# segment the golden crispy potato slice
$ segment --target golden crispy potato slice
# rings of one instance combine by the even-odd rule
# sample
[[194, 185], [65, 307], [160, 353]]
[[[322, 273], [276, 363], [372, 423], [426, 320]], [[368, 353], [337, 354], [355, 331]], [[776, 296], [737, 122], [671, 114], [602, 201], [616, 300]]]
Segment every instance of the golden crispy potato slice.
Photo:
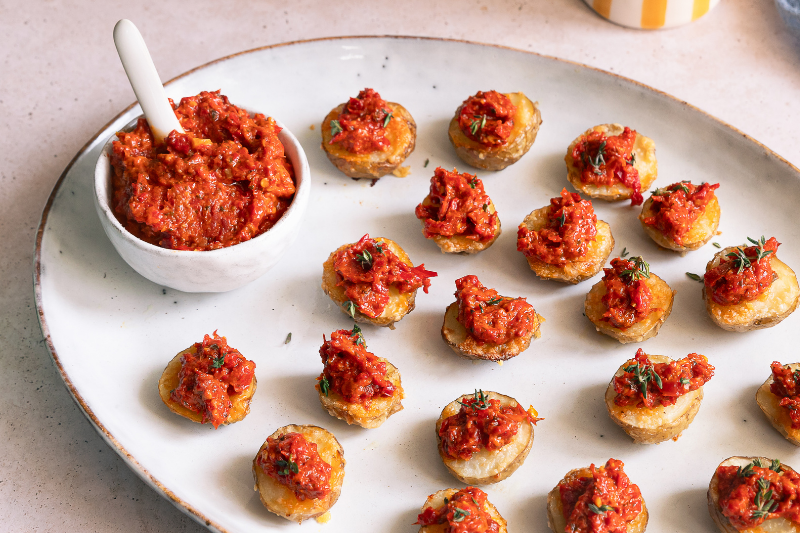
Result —
[[[562, 533], [565, 531], [567, 519], [564, 514], [563, 506], [558, 485], [548, 493], [547, 502], [547, 511], [548, 525], [551, 530], [556, 533]], [[628, 524], [627, 529], [628, 533], [644, 533], [649, 519], [649, 513], [642, 497], [642, 510], [633, 521]], [[591, 471], [585, 467], [584, 468], [574, 469], [567, 473], [561, 482], [569, 482], [575, 478], [584, 477], [592, 478]]]
[[708, 243], [716, 234], [722, 212], [716, 196], [706, 206], [704, 211], [692, 224], [688, 232], [683, 238], [681, 246], [653, 226], [644, 223], [644, 219], [655, 215], [652, 209], [652, 197], [647, 199], [643, 205], [642, 211], [638, 217], [645, 232], [657, 245], [667, 249], [683, 253], [697, 249]]
[[595, 284], [587, 295], [585, 301], [585, 316], [592, 321], [598, 332], [608, 335], [622, 343], [641, 342], [655, 336], [671, 312], [675, 293], [663, 280], [651, 272], [650, 277], [644, 280], [652, 294], [651, 308], [656, 309], [644, 319], [624, 331], [613, 326], [608, 322], [601, 319], [607, 309], [601, 299], [607, 293], [605, 285], [602, 280]]
[[[796, 429], [792, 428], [792, 421], [786, 408], [780, 406], [780, 398], [771, 392], [770, 387], [774, 380], [771, 372], [769, 377], [757, 391], [756, 396], [756, 402], [772, 425], [790, 442], [796, 446], [800, 446], [800, 429]], [[786, 368], [791, 368], [793, 371], [800, 370], [800, 363], [782, 365]]]
[[[393, 286], [389, 286], [390, 300], [383, 311], [378, 317], [373, 318], [361, 313], [356, 307], [354, 321], [362, 323], [371, 323], [378, 326], [384, 326], [394, 330], [394, 323], [400, 320], [415, 308], [415, 299], [416, 291], [402, 294]], [[341, 311], [349, 316], [350, 314], [342, 305], [350, 299], [346, 295], [344, 287], [337, 286], [337, 276], [334, 266], [334, 260], [337, 252], [354, 245], [355, 243], [341, 245], [336, 251], [332, 252], [323, 265], [322, 289], [337, 305]], [[408, 255], [396, 242], [385, 238], [375, 238], [374, 240], [382, 243], [402, 261], [410, 266], [414, 266]]]
[[[605, 394], [605, 403], [611, 419], [625, 431], [636, 442], [642, 444], [653, 444], [677, 438], [691, 423], [699, 410], [703, 395], [702, 387], [683, 395], [679, 397], [675, 404], [666, 407], [660, 406], [652, 408], [632, 406], [620, 406], [613, 403], [616, 396], [613, 377]], [[663, 355], [647, 355], [652, 363], [670, 363], [672, 359]], [[625, 363], [615, 372], [615, 377], [623, 376]]]
[[529, 347], [532, 339], [541, 337], [540, 324], [546, 320], [536, 312], [536, 322], [534, 327], [528, 335], [521, 337], [517, 337], [503, 344], [486, 343], [479, 343], [458, 320], [459, 307], [457, 301], [448, 306], [445, 315], [441, 333], [444, 340], [455, 352], [466, 359], [496, 361], [502, 361], [510, 359], [518, 355]]
[[458, 121], [461, 110], [461, 105], [457, 109], [454, 117], [449, 124], [448, 135], [457, 155], [468, 164], [476, 168], [487, 170], [501, 170], [519, 160], [531, 147], [534, 142], [542, 121], [538, 103], [532, 103], [522, 92], [505, 94], [517, 108], [514, 118], [514, 123], [511, 134], [505, 144], [492, 147], [485, 146], [467, 137], [460, 128]]
[[[706, 305], [706, 309], [713, 322], [723, 329], [730, 331], [741, 332], [771, 327], [776, 325], [796, 310], [800, 301], [800, 287], [793, 269], [778, 259], [774, 253], [769, 256], [770, 260], [770, 265], [777, 277], [770, 287], [755, 300], [727, 306], [716, 303], [706, 292], [705, 284], [703, 288], [703, 295]], [[706, 272], [718, 265], [723, 257], [736, 250], [737, 247], [728, 247], [718, 252], [707, 265]]]
[[[496, 220], [494, 237], [487, 241], [483, 241], [470, 239], [462, 235], [456, 235], [449, 237], [441, 235], [434, 235], [429, 239], [436, 243], [443, 253], [457, 254], [466, 255], [478, 253], [490, 247], [495, 242], [502, 232], [499, 216]], [[491, 199], [486, 208], [490, 214], [496, 212], [496, 208]], [[431, 202], [430, 194], [423, 199], [422, 204], [428, 206]], [[425, 234], [424, 227], [426, 222], [422, 219], [423, 231], [423, 235]]]
[[[474, 454], [469, 460], [449, 457], [443, 452], [442, 441], [439, 432], [445, 419], [458, 413], [461, 406], [458, 402], [473, 397], [473, 394], [466, 394], [448, 404], [443, 410], [436, 423], [436, 434], [439, 454], [446, 468], [460, 481], [469, 485], [483, 485], [496, 483], [505, 479], [515, 472], [524, 462], [531, 449], [534, 438], [534, 426], [529, 422], [522, 422], [518, 432], [509, 443], [497, 450], [482, 449]], [[519, 404], [514, 398], [486, 390], [485, 394], [489, 400], [494, 399], [499, 400], [501, 407], [514, 407]]]
[[[616, 124], [602, 124], [589, 129], [573, 141], [569, 146], [565, 158], [568, 174], [568, 179], [575, 189], [591, 197], [611, 201], [630, 199], [634, 192], [632, 189], [620, 183], [616, 183], [610, 186], [606, 185], [584, 184], [581, 180], [581, 172], [572, 157], [573, 150], [583, 137], [593, 131], [599, 131], [608, 136], [615, 136], [621, 134], [624, 130], [624, 126]], [[657, 177], [657, 162], [654, 141], [642, 135], [637, 132], [632, 152], [635, 157], [634, 166], [639, 174], [642, 192], [647, 191]]]
[[[454, 494], [458, 492], [458, 489], [453, 488], [440, 490], [429, 496], [421, 509], [421, 513], [427, 508], [439, 509], [445, 505], [445, 499], [450, 499]], [[494, 505], [487, 499], [483, 509], [499, 526], [498, 533], [507, 533], [507, 522], [500, 514]], [[436, 524], [420, 527], [419, 533], [447, 533], [449, 525], [445, 524]]]
[[328, 394], [323, 393], [318, 381], [315, 385], [321, 404], [331, 415], [344, 421], [351, 425], [355, 424], [365, 428], [376, 428], [383, 424], [387, 418], [403, 409], [401, 402], [404, 397], [404, 393], [401, 384], [401, 377], [398, 369], [384, 358], [377, 358], [387, 366], [386, 378], [395, 386], [395, 393], [390, 397], [375, 397], [371, 399], [369, 408], [365, 408], [362, 404], [347, 402], [343, 396], [333, 391], [329, 391]]
[[[299, 500], [292, 490], [267, 474], [259, 467], [256, 461], [258, 452], [252, 463], [252, 468], [255, 484], [254, 489], [258, 492], [263, 505], [271, 512], [286, 519], [299, 523], [307, 519], [320, 517], [324, 514], [335, 504], [339, 497], [344, 477], [344, 467], [346, 463], [341, 445], [331, 433], [320, 427], [308, 425], [287, 425], [275, 431], [270, 437], [274, 439], [286, 433], [300, 433], [310, 442], [315, 442], [320, 458], [331, 466], [330, 491], [324, 498]], [[266, 448], [268, 444], [266, 440], [259, 450]]]
[[[194, 422], [202, 423], [203, 415], [190, 410], [179, 403], [171, 399], [171, 393], [180, 383], [179, 375], [182, 366], [181, 359], [185, 353], [195, 354], [196, 350], [194, 345], [180, 352], [170, 361], [160, 377], [158, 384], [159, 396], [167, 407], [173, 412]], [[258, 383], [254, 374], [251, 384], [246, 390], [229, 396], [232, 406], [224, 425], [237, 422], [245, 418], [250, 410], [250, 404]]]
[[365, 154], [353, 154], [335, 143], [331, 145], [331, 121], [338, 119], [346, 104], [342, 104], [333, 109], [325, 118], [322, 123], [322, 147], [328, 158], [341, 172], [352, 178], [363, 178], [376, 179], [394, 171], [400, 166], [415, 148], [416, 134], [416, 124], [412, 116], [402, 105], [391, 102], [386, 102], [393, 116], [385, 128], [386, 135], [390, 143], [389, 148], [385, 151], [376, 151]]
[[[586, 252], [583, 256], [568, 262], [562, 267], [546, 263], [535, 257], [526, 257], [527, 262], [536, 275], [542, 279], [554, 280], [572, 284], [576, 284], [592, 277], [602, 270], [603, 266], [613, 250], [615, 243], [610, 227], [605, 221], [597, 220], [597, 234], [595, 240], [590, 243]], [[546, 227], [548, 222], [549, 205], [531, 212], [521, 223], [531, 231], [539, 231]]]
[[[710, 482], [707, 496], [709, 513], [720, 531], [724, 533], [800, 533], [800, 523], [792, 522], [782, 517], [770, 519], [765, 521], [759, 526], [740, 530], [734, 527], [730, 522], [722, 513], [719, 504], [720, 496], [718, 486], [718, 480], [716, 471]], [[765, 464], [770, 464], [771, 460], [765, 457], [751, 457], [735, 456], [725, 460], [718, 466], [732, 466], [743, 467], [751, 463], [756, 459], [760, 459]]]

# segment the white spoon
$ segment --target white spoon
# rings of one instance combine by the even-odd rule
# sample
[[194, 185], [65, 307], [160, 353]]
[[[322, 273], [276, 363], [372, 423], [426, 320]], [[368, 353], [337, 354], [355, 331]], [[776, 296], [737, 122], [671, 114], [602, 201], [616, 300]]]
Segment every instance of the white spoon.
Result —
[[174, 130], [185, 133], [167, 99], [163, 86], [142, 36], [136, 27], [130, 20], [122, 19], [115, 26], [113, 35], [118, 54], [133, 90], [138, 100], [155, 139], [156, 144], [162, 143], [169, 133]]

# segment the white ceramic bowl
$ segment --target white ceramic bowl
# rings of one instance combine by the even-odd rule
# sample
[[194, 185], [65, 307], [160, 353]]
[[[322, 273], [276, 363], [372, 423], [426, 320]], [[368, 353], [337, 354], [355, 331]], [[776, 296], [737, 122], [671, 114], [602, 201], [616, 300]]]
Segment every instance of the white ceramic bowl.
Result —
[[[295, 197], [287, 210], [274, 226], [264, 233], [252, 239], [229, 247], [207, 251], [189, 251], [165, 249], [148, 243], [134, 236], [123, 227], [114, 214], [111, 206], [112, 188], [112, 174], [109, 154], [116, 134], [105, 144], [95, 169], [95, 206], [105, 232], [120, 256], [138, 273], [157, 284], [186, 292], [225, 292], [241, 287], [263, 275], [283, 256], [295, 239], [299, 231], [309, 198], [311, 185], [309, 164], [305, 152], [293, 134], [276, 120], [277, 125], [284, 129], [278, 135], [294, 168], [296, 187]], [[132, 129], [136, 120], [127, 126]]]

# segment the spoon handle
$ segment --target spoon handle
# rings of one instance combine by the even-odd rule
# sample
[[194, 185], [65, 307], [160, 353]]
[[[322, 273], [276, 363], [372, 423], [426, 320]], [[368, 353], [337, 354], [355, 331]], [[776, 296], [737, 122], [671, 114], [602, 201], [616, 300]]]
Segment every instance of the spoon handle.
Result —
[[145, 43], [140, 33], [136, 27], [130, 20], [122, 19], [116, 25], [114, 29], [114, 39], [118, 54], [133, 90], [138, 100], [157, 143], [162, 143], [166, 136], [173, 130], [183, 133], [184, 131], [169, 103], [162, 84]]

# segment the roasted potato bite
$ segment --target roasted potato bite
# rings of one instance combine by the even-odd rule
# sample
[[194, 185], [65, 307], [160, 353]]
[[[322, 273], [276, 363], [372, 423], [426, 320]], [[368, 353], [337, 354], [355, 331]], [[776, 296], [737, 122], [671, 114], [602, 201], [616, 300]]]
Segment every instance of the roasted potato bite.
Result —
[[691, 423], [699, 410], [703, 395], [703, 386], [713, 375], [714, 369], [705, 356], [693, 353], [676, 362], [666, 356], [646, 354], [639, 348], [634, 359], [628, 361], [617, 370], [606, 391], [605, 402], [611, 419], [639, 444], [653, 444], [671, 439], [676, 440]]
[[475, 176], [467, 173], [460, 174], [454, 169], [451, 173], [438, 166], [431, 180], [429, 193], [416, 208], [415, 216], [422, 221], [424, 237], [434, 241], [444, 253], [472, 254], [482, 251], [493, 244], [501, 232], [501, 224], [494, 205], [484, 189], [483, 182]]
[[622, 343], [641, 342], [656, 335], [658, 331], [671, 312], [675, 292], [660, 278], [649, 271], [649, 264], [640, 257], [634, 257], [629, 260], [619, 258], [611, 260], [611, 268], [604, 268], [604, 278], [592, 287], [586, 297], [584, 314], [595, 326], [598, 332], [608, 335]]
[[800, 288], [794, 271], [776, 257], [776, 252], [780, 243], [773, 237], [766, 241], [762, 235], [760, 240], [748, 239], [752, 245], [725, 248], [716, 254], [707, 265], [704, 277], [703, 297], [706, 303], [706, 309], [713, 322], [725, 330], [741, 332], [775, 326], [792, 313], [797, 307], [800, 300]]
[[714, 192], [720, 185], [706, 183], [696, 186], [686, 180], [654, 191], [650, 198], [644, 204], [639, 219], [645, 232], [661, 247], [683, 253], [700, 248], [716, 235], [721, 213], [719, 203]]
[[443, 340], [457, 353], [468, 359], [477, 359], [493, 361], [507, 360], [518, 355], [529, 347], [532, 339], [541, 337], [540, 324], [545, 321], [524, 298], [516, 298], [501, 296], [495, 290], [484, 287], [475, 275], [470, 275], [456, 280], [456, 301], [447, 307], [441, 332]]
[[498, 533], [507, 533], [507, 523], [492, 503], [488, 501], [486, 493], [476, 487], [468, 487], [463, 489], [447, 489], [441, 490], [429, 496], [422, 508], [416, 524], [420, 525], [419, 533], [446, 533], [454, 531], [462, 531], [465, 519], [469, 517], [471, 528], [467, 531], [494, 531]]
[[627, 127], [617, 124], [602, 124], [589, 129], [573, 141], [568, 148], [565, 159], [570, 183], [579, 191], [591, 197], [610, 201], [631, 199], [631, 205], [640, 205], [643, 201], [641, 191], [647, 190], [657, 177], [657, 162], [655, 152], [655, 143], [650, 139]]
[[396, 242], [383, 238], [372, 239], [365, 234], [357, 243], [343, 245], [331, 254], [323, 265], [322, 288], [343, 312], [358, 322], [366, 322], [394, 329], [394, 324], [414, 309], [416, 290], [422, 288], [426, 293], [430, 283], [430, 278], [437, 276], [435, 272], [425, 270], [423, 265], [415, 267], [403, 249]]
[[709, 513], [720, 531], [724, 533], [800, 533], [800, 523], [797, 519], [800, 514], [800, 503], [797, 498], [796, 488], [800, 482], [800, 475], [788, 465], [782, 464], [780, 460], [763, 457], [748, 457], [736, 456], [725, 460], [717, 468], [710, 482], [707, 495]]
[[534, 435], [533, 426], [542, 418], [537, 418], [537, 412], [531, 407], [526, 411], [514, 398], [493, 392], [485, 392], [476, 390], [474, 394], [463, 395], [446, 406], [435, 424], [439, 453], [447, 469], [458, 479], [466, 484], [483, 485], [496, 483], [507, 478], [522, 465], [532, 446]]
[[359, 327], [355, 324], [352, 331], [340, 330], [332, 333], [330, 341], [324, 339], [320, 352], [324, 366], [323, 371], [317, 379], [316, 387], [322, 406], [332, 415], [351, 424], [355, 424], [365, 428], [377, 428], [391, 415], [403, 409], [401, 401], [404, 397], [399, 370], [385, 359], [377, 357], [366, 349], [366, 343]]
[[758, 390], [756, 394], [757, 403], [773, 426], [790, 442], [796, 446], [800, 446], [800, 363], [782, 365], [778, 362], [773, 362], [771, 366], [772, 374]]
[[263, 504], [269, 511], [287, 519], [299, 523], [307, 519], [321, 517], [335, 504], [340, 494], [344, 476], [345, 461], [342, 447], [334, 436], [323, 428], [307, 425], [289, 425], [276, 430], [263, 444], [253, 461], [252, 469], [257, 491]]
[[600, 271], [613, 250], [614, 241], [609, 224], [597, 219], [591, 201], [582, 199], [580, 195], [563, 189], [560, 196], [550, 200], [550, 205], [531, 212], [518, 227], [517, 250], [524, 254], [531, 269], [541, 278], [575, 284], [592, 277]]
[[322, 147], [330, 161], [343, 173], [352, 178], [379, 178], [396, 170], [414, 149], [416, 137], [416, 124], [410, 113], [400, 104], [384, 101], [377, 92], [368, 88], [360, 92], [358, 96], [334, 108], [324, 119], [322, 125]]
[[213, 336], [205, 335], [203, 341], [195, 344], [179, 353], [171, 360], [160, 377], [158, 385], [160, 398], [171, 411], [197, 423], [210, 423], [215, 427], [240, 421], [249, 413], [251, 399], [256, 390], [255, 363], [244, 358], [238, 350], [229, 346], [225, 337], [218, 336], [215, 330]]
[[[587, 524], [593, 515], [604, 515], [605, 521], [624, 522], [627, 533], [643, 533], [646, 529], [649, 516], [644, 500], [637, 485], [632, 483], [623, 470], [624, 464], [620, 461], [610, 458], [604, 466], [597, 469], [593, 463], [589, 468], [581, 468], [570, 471], [547, 496], [548, 527], [555, 533], [562, 533], [569, 531], [587, 530], [580, 526]], [[596, 487], [601, 484], [601, 489]]]
[[542, 121], [538, 103], [533, 103], [522, 93], [503, 94], [496, 91], [479, 92], [475, 96], [468, 97], [457, 110], [449, 125], [448, 134], [458, 156], [468, 164], [476, 168], [487, 170], [501, 170], [519, 160], [530, 148], [534, 142]]

